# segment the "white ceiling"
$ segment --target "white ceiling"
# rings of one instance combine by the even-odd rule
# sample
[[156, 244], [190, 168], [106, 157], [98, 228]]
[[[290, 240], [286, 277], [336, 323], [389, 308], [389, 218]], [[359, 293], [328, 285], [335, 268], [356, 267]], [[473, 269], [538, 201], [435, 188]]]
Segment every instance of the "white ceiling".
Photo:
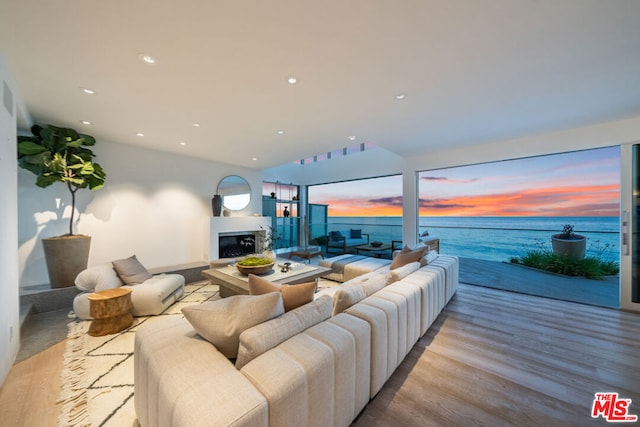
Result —
[[[5, 58], [35, 122], [71, 126], [106, 141], [136, 145], [256, 168], [265, 168], [354, 144], [346, 137], [356, 135], [356, 142], [370, 142], [402, 155], [591, 124], [640, 114], [640, 0], [244, 0], [111, 0], [0, 0], [0, 52]], [[158, 58], [155, 65], [144, 64], [137, 56], [143, 52]], [[285, 82], [291, 74], [300, 80], [295, 86]], [[84, 95], [80, 87], [95, 89], [96, 95]], [[407, 95], [401, 102], [394, 98], [399, 92]], [[81, 125], [80, 120], [91, 120], [92, 126]]]

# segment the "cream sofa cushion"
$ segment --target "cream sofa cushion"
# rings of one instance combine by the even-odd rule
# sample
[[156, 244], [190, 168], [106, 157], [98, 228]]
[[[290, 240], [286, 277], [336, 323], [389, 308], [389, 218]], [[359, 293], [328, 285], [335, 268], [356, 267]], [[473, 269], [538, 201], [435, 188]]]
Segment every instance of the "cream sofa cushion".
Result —
[[335, 292], [333, 296], [334, 302], [332, 315], [334, 316], [342, 312], [353, 305], [383, 288], [386, 284], [386, 275], [377, 271], [375, 271], [359, 276], [346, 282], [341, 285], [339, 290]]
[[[388, 335], [390, 334], [387, 323], [387, 313], [383, 310], [366, 304], [360, 303], [348, 308], [345, 313], [352, 316], [357, 317], [369, 323], [371, 332], [370, 359], [370, 392], [369, 397], [372, 398], [378, 393], [384, 384], [387, 378], [389, 360], [387, 359], [390, 352], [388, 348], [389, 344], [389, 340]], [[397, 355], [396, 349], [393, 353]]]
[[245, 376], [268, 401], [270, 426], [334, 426], [333, 407], [335, 393], [334, 356], [332, 349], [305, 333], [299, 333], [245, 365], [240, 372]]
[[210, 342], [223, 354], [229, 358], [236, 358], [238, 351], [240, 334], [249, 328], [283, 314], [284, 310], [280, 293], [270, 293], [258, 296], [238, 295], [197, 305], [182, 308], [182, 312], [198, 334]]
[[89, 267], [78, 274], [74, 281], [75, 286], [80, 290], [86, 292], [92, 292], [121, 287], [123, 283], [118, 276], [111, 262], [108, 262]]
[[250, 328], [240, 334], [238, 353], [235, 365], [238, 370], [255, 358], [295, 335], [331, 317], [332, 299], [328, 296], [323, 296], [309, 303], [285, 313], [281, 316]]
[[325, 322], [334, 324], [347, 331], [351, 334], [356, 344], [355, 365], [355, 400], [354, 411], [352, 419], [355, 419], [364, 408], [369, 401], [369, 397], [371, 380], [371, 327], [367, 322], [354, 316], [349, 315], [345, 313], [340, 313]]
[[162, 316], [139, 326], [135, 335], [134, 380], [134, 404], [140, 426], [194, 426], [209, 425], [243, 427], [268, 427], [268, 403], [264, 396], [234, 367], [232, 363], [196, 333], [186, 320], [179, 316]]
[[156, 315], [161, 313], [184, 294], [185, 277], [179, 274], [161, 274], [153, 276], [143, 283], [131, 286], [125, 285], [123, 287], [131, 289], [132, 312], [133, 316], [141, 316]]
[[[407, 350], [407, 355], [413, 346], [420, 337], [421, 323], [421, 313], [422, 295], [419, 287], [406, 284], [402, 282], [397, 282], [385, 287], [383, 292], [395, 293], [401, 295], [405, 298], [407, 305]], [[384, 293], [380, 296], [384, 297]]]
[[322, 322], [290, 338], [271, 350], [261, 355], [243, 367], [241, 371], [269, 401], [269, 424], [273, 426], [348, 426], [367, 403], [369, 392], [369, 370], [370, 328], [365, 321], [343, 314], [335, 321], [338, 316]]

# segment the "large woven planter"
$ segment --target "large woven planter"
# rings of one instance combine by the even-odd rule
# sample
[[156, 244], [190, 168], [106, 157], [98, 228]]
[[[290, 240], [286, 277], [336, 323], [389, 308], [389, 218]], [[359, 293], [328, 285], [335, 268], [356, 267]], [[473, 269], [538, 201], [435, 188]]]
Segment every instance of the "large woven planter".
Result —
[[581, 235], [574, 235], [574, 238], [570, 239], [565, 239], [556, 237], [560, 235], [552, 235], [552, 247], [554, 255], [567, 256], [576, 259], [582, 259], [585, 257], [586, 249], [586, 237]]
[[82, 270], [86, 269], [90, 250], [91, 237], [84, 235], [67, 235], [63, 236], [42, 239], [46, 263], [51, 287], [54, 288], [60, 288], [73, 286], [75, 278]]

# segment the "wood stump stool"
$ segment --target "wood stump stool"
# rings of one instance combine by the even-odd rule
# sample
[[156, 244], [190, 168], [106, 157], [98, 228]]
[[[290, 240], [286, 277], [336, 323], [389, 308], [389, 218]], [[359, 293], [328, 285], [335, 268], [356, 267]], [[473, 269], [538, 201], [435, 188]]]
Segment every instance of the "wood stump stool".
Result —
[[89, 335], [94, 336], [102, 336], [119, 332], [129, 327], [133, 324], [133, 317], [131, 313], [131, 289], [125, 288], [114, 288], [93, 293], [88, 296], [90, 303], [90, 314], [93, 318], [89, 330]]

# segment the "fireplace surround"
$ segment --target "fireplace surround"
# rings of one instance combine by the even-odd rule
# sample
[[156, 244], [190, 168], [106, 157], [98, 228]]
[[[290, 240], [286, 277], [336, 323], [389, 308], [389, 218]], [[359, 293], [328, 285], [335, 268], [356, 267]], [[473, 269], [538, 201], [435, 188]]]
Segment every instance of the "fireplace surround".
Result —
[[[210, 260], [222, 258], [241, 256], [248, 253], [254, 253], [260, 250], [266, 237], [266, 232], [271, 225], [271, 217], [252, 216], [236, 217], [212, 217], [210, 222], [211, 226], [210, 231]], [[253, 247], [251, 244], [250, 239], [253, 238]], [[239, 253], [244, 250], [252, 252]], [[237, 253], [237, 255], [228, 255], [232, 253]]]

